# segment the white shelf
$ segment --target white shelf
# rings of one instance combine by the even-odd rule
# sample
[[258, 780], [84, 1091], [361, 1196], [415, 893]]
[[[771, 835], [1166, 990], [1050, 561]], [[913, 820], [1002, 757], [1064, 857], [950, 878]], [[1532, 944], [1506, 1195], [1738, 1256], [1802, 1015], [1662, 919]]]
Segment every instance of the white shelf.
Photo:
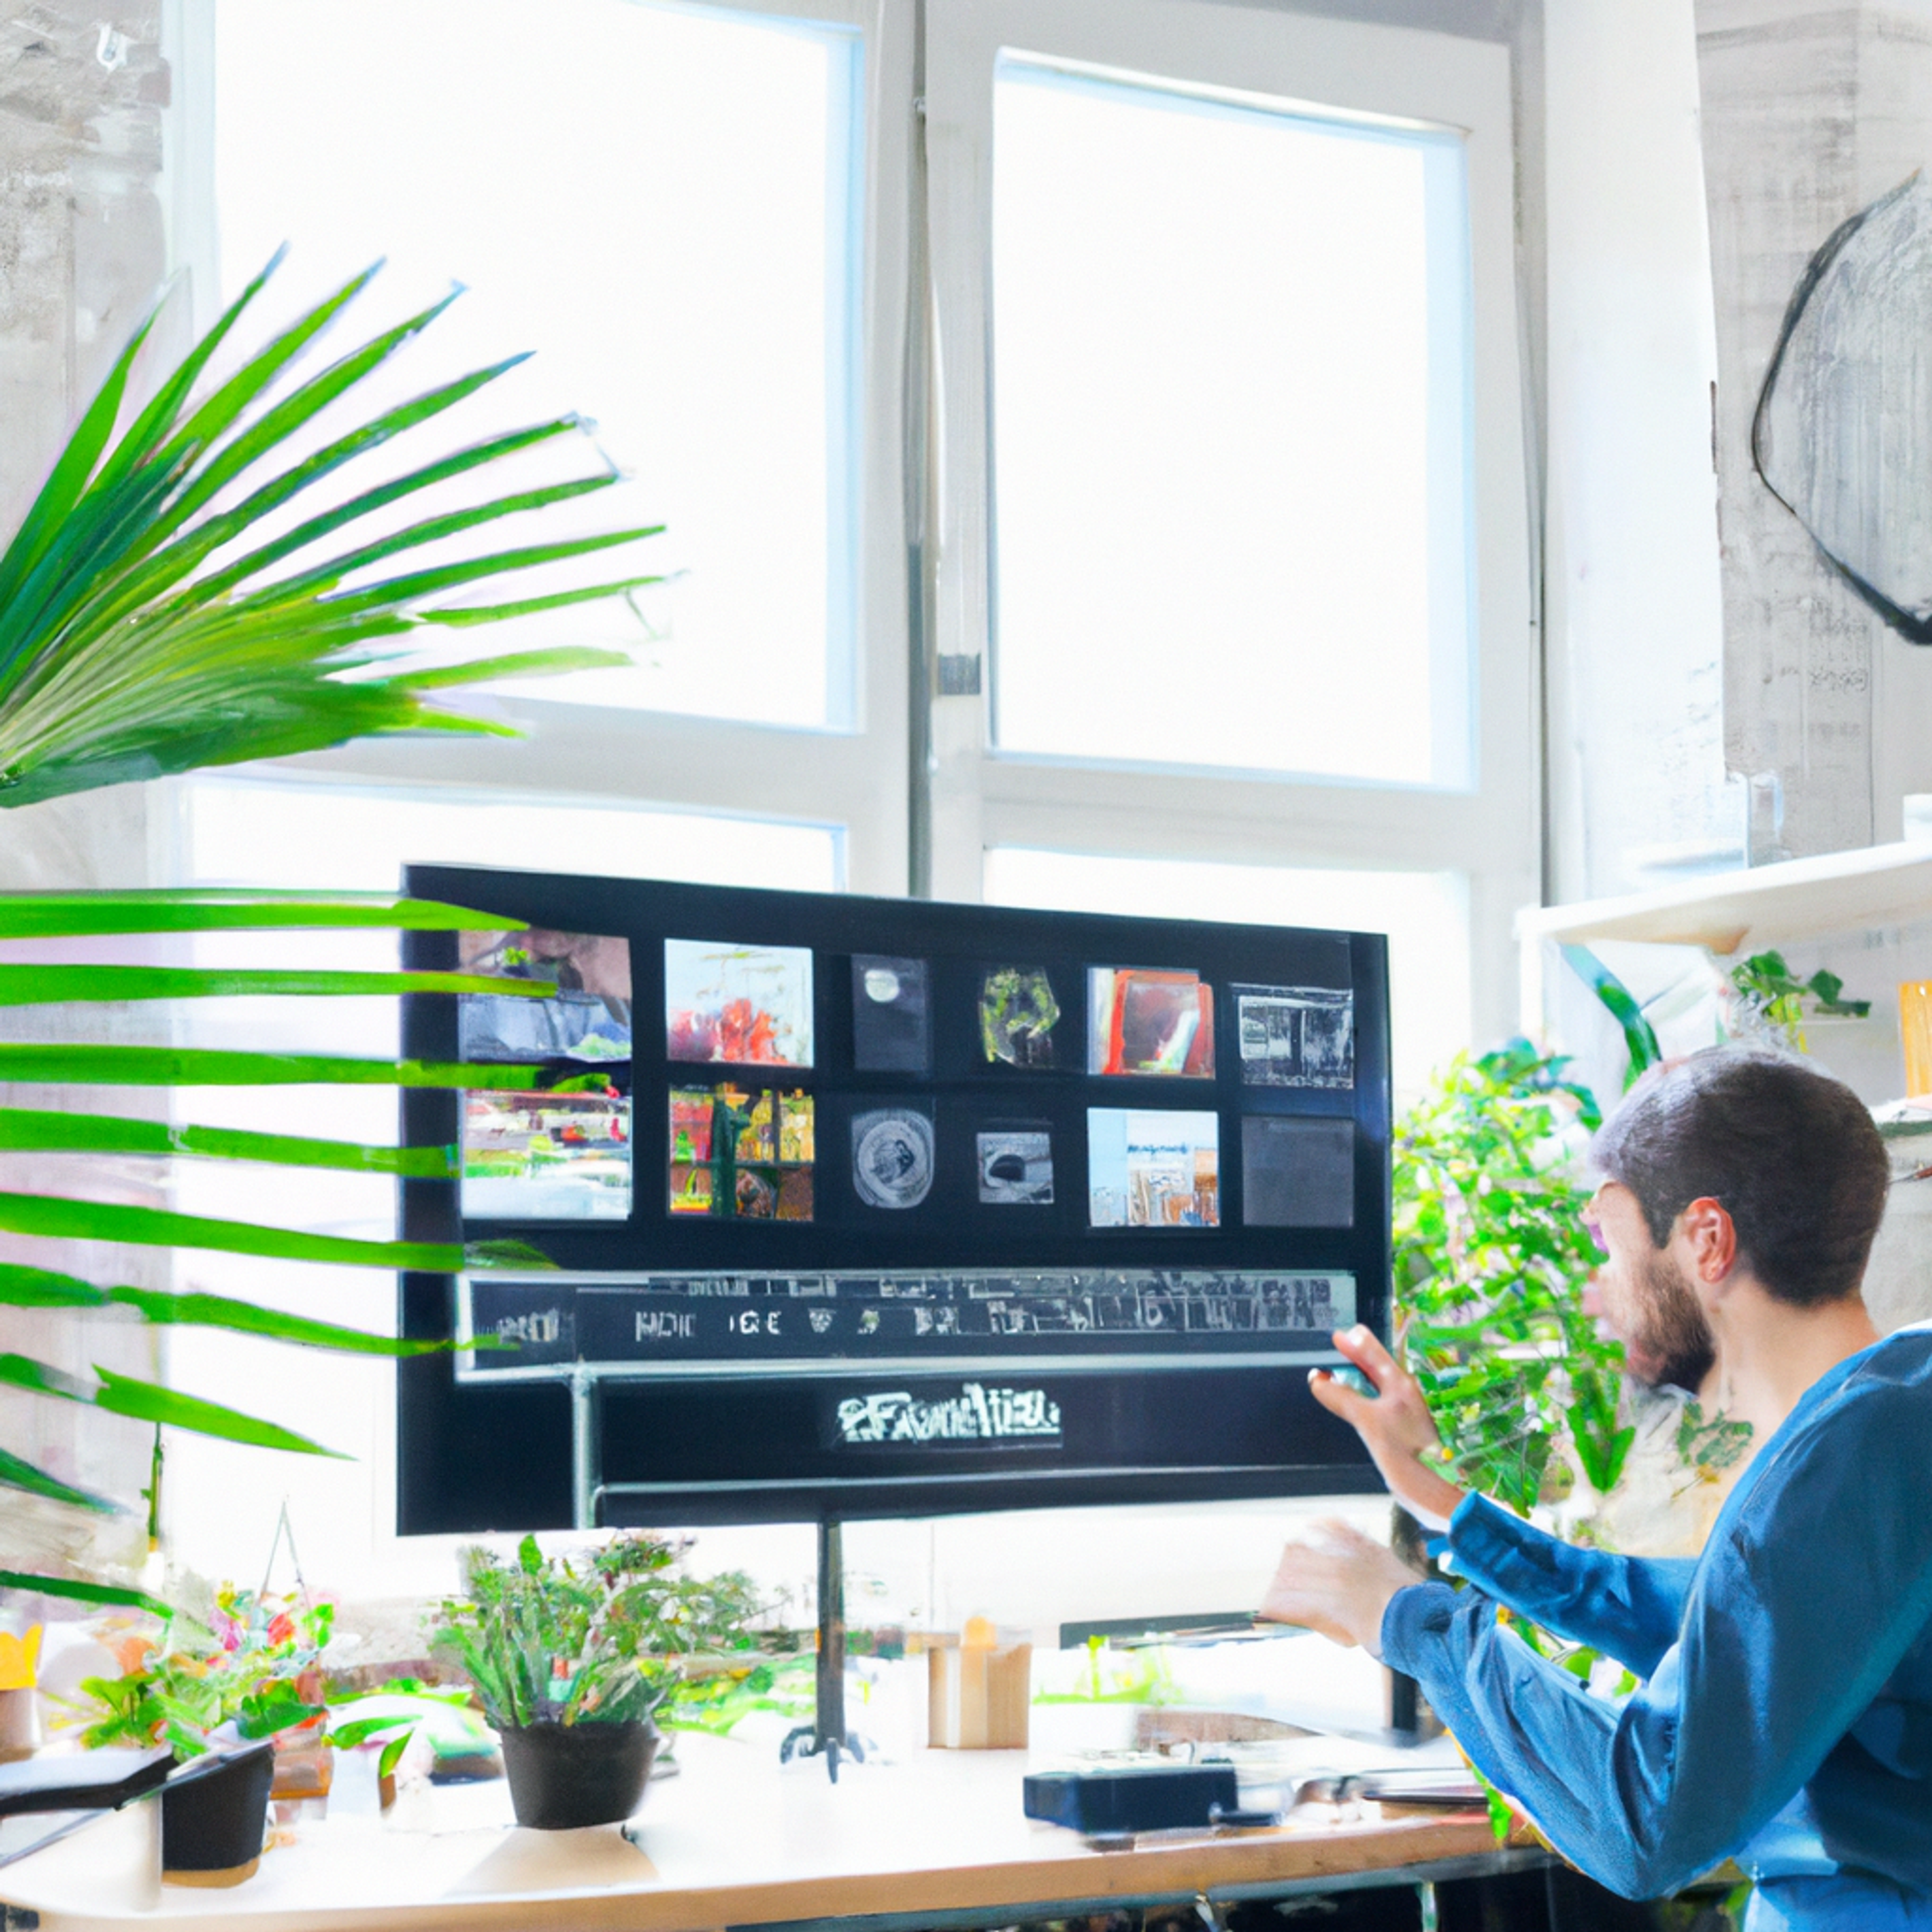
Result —
[[1702, 946], [1721, 956], [1838, 933], [1899, 927], [1932, 918], [1932, 844], [1902, 842], [1725, 873], [1695, 876], [1638, 895], [1522, 911], [1517, 917], [1516, 934], [1521, 942], [1587, 943], [1596, 940], [1627, 940]]

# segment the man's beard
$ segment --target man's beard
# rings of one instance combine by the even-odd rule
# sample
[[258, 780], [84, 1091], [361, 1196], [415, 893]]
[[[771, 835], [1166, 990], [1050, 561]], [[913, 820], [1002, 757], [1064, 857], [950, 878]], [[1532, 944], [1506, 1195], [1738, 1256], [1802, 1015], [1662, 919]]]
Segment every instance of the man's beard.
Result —
[[1664, 1251], [1644, 1258], [1640, 1265], [1639, 1308], [1635, 1332], [1626, 1340], [1627, 1355], [1631, 1371], [1653, 1387], [1668, 1384], [1694, 1394], [1716, 1360], [1715, 1340], [1704, 1310], [1672, 1256]]

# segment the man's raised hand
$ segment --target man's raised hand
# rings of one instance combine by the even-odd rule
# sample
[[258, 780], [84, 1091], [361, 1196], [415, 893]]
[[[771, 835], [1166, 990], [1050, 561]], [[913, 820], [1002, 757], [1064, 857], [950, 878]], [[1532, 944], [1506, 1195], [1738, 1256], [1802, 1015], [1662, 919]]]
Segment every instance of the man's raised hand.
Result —
[[1257, 1615], [1258, 1619], [1300, 1625], [1346, 1645], [1359, 1645], [1379, 1660], [1381, 1625], [1389, 1601], [1398, 1591], [1421, 1580], [1389, 1550], [1339, 1520], [1316, 1523], [1300, 1540], [1288, 1544]]
[[1440, 1448], [1440, 1437], [1418, 1384], [1366, 1327], [1360, 1325], [1334, 1334], [1334, 1346], [1378, 1391], [1375, 1398], [1365, 1396], [1324, 1369], [1310, 1371], [1311, 1392], [1322, 1406], [1356, 1429], [1394, 1496], [1425, 1526], [1443, 1529], [1465, 1493], [1421, 1459], [1425, 1453]]

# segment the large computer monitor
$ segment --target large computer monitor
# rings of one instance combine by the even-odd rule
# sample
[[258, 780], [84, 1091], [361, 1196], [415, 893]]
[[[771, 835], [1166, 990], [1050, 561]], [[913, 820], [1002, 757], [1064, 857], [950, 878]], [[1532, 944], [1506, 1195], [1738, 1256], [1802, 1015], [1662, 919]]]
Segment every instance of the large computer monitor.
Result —
[[411, 1238], [524, 1243], [552, 1264], [403, 1278], [403, 1332], [464, 1344], [399, 1366], [399, 1527], [404, 1532], [790, 1520], [1372, 1490], [1379, 1486], [1355, 1436], [1312, 1400], [1306, 1370], [1333, 1360], [1330, 1330], [1355, 1319], [1384, 1329], [1390, 1264], [1388, 1036], [1385, 939], [1378, 935], [446, 867], [411, 867], [408, 892], [526, 921], [524, 933], [409, 935], [412, 964], [476, 967], [544, 982], [542, 998], [418, 996], [405, 1004], [405, 1049], [421, 1058], [476, 1063], [473, 1088], [406, 1094], [406, 1138], [462, 1148], [461, 1180], [404, 1183], [403, 1220]]

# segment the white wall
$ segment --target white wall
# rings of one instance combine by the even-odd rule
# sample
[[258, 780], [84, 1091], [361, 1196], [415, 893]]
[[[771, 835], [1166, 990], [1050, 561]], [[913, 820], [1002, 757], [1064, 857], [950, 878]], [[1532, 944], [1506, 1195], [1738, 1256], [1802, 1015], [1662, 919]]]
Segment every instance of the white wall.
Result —
[[1737, 856], [1724, 778], [1720, 706], [1723, 638], [1710, 422], [1716, 355], [1698, 122], [1698, 77], [1691, 0], [1550, 0], [1544, 16], [1548, 243], [1547, 482], [1545, 511], [1552, 896], [1559, 901], [1630, 890], [1666, 871]]

